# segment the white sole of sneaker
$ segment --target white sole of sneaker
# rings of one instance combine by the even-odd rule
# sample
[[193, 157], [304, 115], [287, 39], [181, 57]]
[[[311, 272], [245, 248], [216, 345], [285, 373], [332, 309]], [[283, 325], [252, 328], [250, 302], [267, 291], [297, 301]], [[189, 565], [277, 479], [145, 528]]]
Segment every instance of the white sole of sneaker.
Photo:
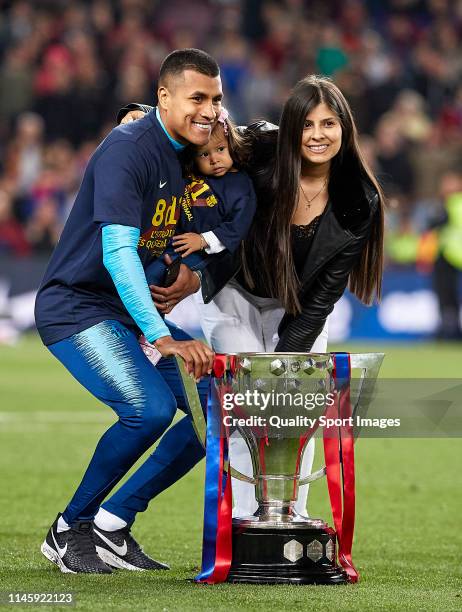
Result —
[[102, 547], [96, 546], [96, 550], [99, 557], [108, 565], [115, 568], [120, 569], [126, 569], [132, 571], [138, 571], [143, 572], [147, 570], [134, 566], [123, 560], [119, 557], [106, 549]]
[[68, 573], [75, 574], [75, 572], [66, 567], [64, 563], [58, 553], [54, 549], [49, 546], [45, 540], [41, 546], [41, 551], [44, 556], [49, 560], [58, 566], [62, 573]]

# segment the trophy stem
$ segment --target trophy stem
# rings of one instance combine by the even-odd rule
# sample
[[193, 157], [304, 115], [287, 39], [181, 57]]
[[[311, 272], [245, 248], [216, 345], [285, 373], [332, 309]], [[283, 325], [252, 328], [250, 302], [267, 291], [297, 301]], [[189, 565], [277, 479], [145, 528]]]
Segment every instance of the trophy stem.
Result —
[[295, 510], [295, 506], [294, 501], [280, 501], [276, 500], [268, 501], [256, 500], [259, 502], [259, 506], [254, 516], [263, 521], [271, 520], [272, 521], [276, 521], [284, 523], [292, 521], [294, 517], [300, 516]]

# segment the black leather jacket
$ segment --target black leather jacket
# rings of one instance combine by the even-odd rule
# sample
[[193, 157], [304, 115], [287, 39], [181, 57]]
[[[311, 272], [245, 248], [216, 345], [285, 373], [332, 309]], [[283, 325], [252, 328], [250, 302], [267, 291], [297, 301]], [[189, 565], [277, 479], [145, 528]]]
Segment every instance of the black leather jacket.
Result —
[[[342, 204], [350, 201], [347, 193], [339, 202], [329, 202], [313, 240], [309, 256], [306, 261], [301, 278], [301, 288], [299, 296], [302, 310], [297, 316], [285, 314], [278, 327], [279, 341], [275, 350], [279, 352], [308, 352], [322, 329], [328, 316], [346, 289], [350, 273], [360, 256], [368, 239], [378, 207], [378, 195], [369, 185], [365, 185], [362, 206], [363, 217], [353, 219], [342, 212]], [[202, 283], [202, 292], [205, 303], [209, 302], [240, 269], [239, 257], [223, 252], [212, 259], [203, 272]], [[343, 225], [337, 215], [343, 215]]]
[[[286, 314], [282, 319], [278, 328], [279, 340], [275, 350], [279, 352], [308, 352], [322, 329], [328, 316], [346, 289], [350, 273], [360, 257], [377, 217], [379, 198], [375, 188], [366, 181], [352, 175], [330, 187], [329, 201], [316, 232], [301, 278], [301, 288], [299, 296], [302, 310], [297, 316]], [[258, 196], [266, 176], [268, 167], [274, 159], [277, 136], [277, 126], [261, 121], [242, 129], [250, 133], [252, 140], [252, 166], [246, 169], [253, 178]], [[202, 291], [204, 302], [208, 303], [241, 268], [239, 253], [223, 252], [211, 258], [202, 275]], [[148, 112], [152, 107], [139, 104], [130, 104], [119, 111], [118, 122], [130, 110], [141, 110]], [[264, 205], [263, 197], [257, 204]]]

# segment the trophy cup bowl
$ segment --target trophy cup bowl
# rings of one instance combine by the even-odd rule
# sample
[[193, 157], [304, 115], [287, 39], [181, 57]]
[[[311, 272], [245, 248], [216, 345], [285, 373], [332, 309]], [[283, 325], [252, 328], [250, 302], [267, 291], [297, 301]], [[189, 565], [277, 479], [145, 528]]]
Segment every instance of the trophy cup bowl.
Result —
[[[227, 582], [289, 584], [340, 584], [348, 582], [347, 574], [336, 562], [336, 533], [324, 520], [298, 514], [295, 510], [299, 487], [325, 475], [325, 467], [302, 479], [300, 469], [307, 446], [316, 429], [315, 423], [325, 412], [330, 393], [334, 396], [333, 361], [331, 354], [261, 353], [241, 353], [221, 357], [224, 361], [223, 375], [213, 379], [217, 389], [225, 389], [234, 396], [247, 394], [247, 401], [236, 404], [226, 410], [229, 433], [237, 431], [245, 441], [251, 456], [253, 476], [248, 477], [229, 466], [231, 475], [254, 485], [258, 509], [252, 516], [233, 518], [232, 561]], [[201, 407], [190, 378], [181, 374], [197, 434], [201, 440], [205, 440], [205, 425]], [[382, 354], [351, 355], [352, 366], [362, 369], [365, 386], [375, 378], [383, 358]], [[317, 402], [295, 406], [289, 398], [317, 396]], [[261, 398], [263, 394], [272, 399], [262, 411]], [[359, 405], [360, 388], [355, 406]]]

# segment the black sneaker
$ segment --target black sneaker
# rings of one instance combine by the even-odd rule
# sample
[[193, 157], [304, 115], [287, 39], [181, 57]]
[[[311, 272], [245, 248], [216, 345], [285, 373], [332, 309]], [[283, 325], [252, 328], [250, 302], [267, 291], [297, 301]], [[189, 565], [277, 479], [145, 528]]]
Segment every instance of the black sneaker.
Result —
[[133, 537], [128, 526], [124, 528], [114, 531], [105, 531], [94, 525], [94, 534], [96, 550], [101, 559], [107, 564], [115, 568], [125, 569], [137, 571], [152, 570], [166, 570], [170, 569], [168, 565], [156, 561], [143, 552], [143, 550]]
[[73, 523], [69, 530], [57, 533], [57, 524], [60, 514], [59, 514], [48, 532], [46, 538], [41, 547], [41, 551], [45, 557], [57, 565], [63, 573], [93, 573], [108, 574], [112, 573], [112, 569], [102, 561], [96, 552], [94, 540], [93, 525], [92, 521], [77, 521]]

